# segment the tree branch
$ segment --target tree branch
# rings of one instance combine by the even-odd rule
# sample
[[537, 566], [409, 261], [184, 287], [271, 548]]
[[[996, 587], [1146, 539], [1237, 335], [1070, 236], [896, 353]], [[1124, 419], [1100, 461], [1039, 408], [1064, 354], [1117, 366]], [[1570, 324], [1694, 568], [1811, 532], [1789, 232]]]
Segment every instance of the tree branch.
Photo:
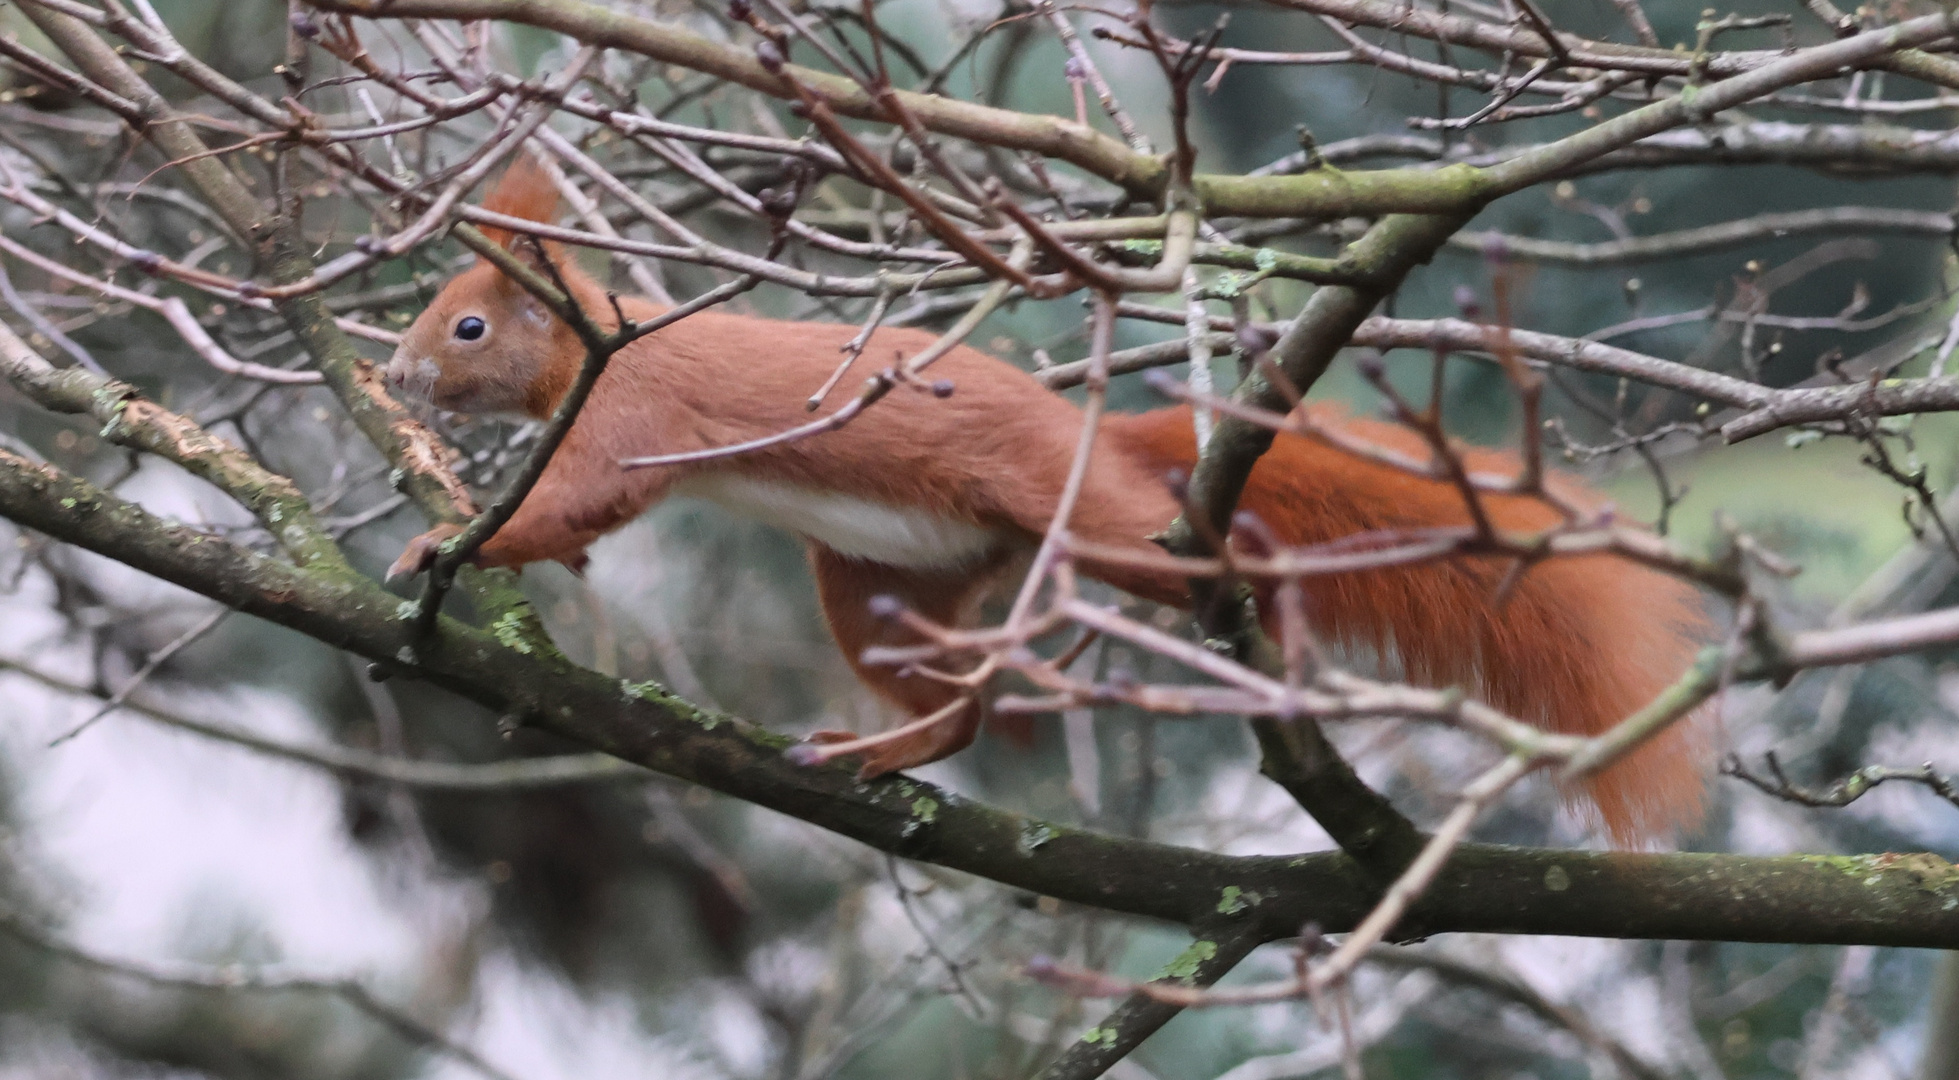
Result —
[[1903, 768], [1875, 765], [1863, 767], [1844, 779], [1820, 790], [1805, 788], [1789, 780], [1776, 753], [1771, 751], [1764, 755], [1768, 776], [1750, 772], [1738, 754], [1731, 754], [1722, 762], [1721, 773], [1737, 778], [1773, 797], [1813, 808], [1846, 806], [1883, 783], [1893, 780], [1919, 784], [1955, 807], [1959, 807], [1959, 786], [1929, 763], [1915, 768]]
[[[370, 659], [404, 665], [436, 686], [639, 765], [799, 818], [889, 853], [946, 866], [1057, 899], [1190, 926], [1208, 925], [1230, 887], [1245, 904], [1245, 916], [1271, 938], [1290, 936], [1309, 920], [1334, 933], [1355, 927], [1379, 896], [1379, 882], [1343, 852], [1235, 857], [1072, 829], [978, 803], [902, 775], [860, 784], [848, 767], [796, 767], [782, 753], [793, 741], [732, 717], [701, 710], [648, 684], [629, 684], [590, 672], [509, 632], [511, 615], [482, 631], [445, 619], [409, 665], [398, 658], [413, 636], [400, 600], [361, 578], [309, 572], [176, 525], [58, 470], [0, 451], [0, 516]], [[1460, 848], [1404, 922], [1400, 933], [1492, 932], [1948, 947], [1959, 935], [1959, 870], [1931, 855], [1791, 857], [1580, 852], [1470, 844]]]
[[[1047, 1066], [1038, 1080], [1091, 1080], [1102, 1075], [1183, 1010], [1182, 1006], [1139, 992], [1132, 994]], [[1159, 978], [1194, 988], [1209, 987], [1231, 970], [1266, 939], [1254, 926], [1231, 930], [1223, 927], [1200, 931], [1190, 946], [1167, 966]]]

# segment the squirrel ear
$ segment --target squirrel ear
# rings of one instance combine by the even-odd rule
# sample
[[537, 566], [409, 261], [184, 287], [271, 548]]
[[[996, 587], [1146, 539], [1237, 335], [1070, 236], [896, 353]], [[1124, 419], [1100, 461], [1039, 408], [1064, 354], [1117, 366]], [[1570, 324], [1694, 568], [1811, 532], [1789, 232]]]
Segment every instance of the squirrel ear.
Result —
[[[526, 151], [506, 170], [484, 200], [483, 209], [548, 225], [555, 222], [560, 198], [558, 188], [539, 160]], [[493, 241], [514, 252], [523, 254], [522, 248], [532, 246], [515, 244], [517, 235], [510, 230], [486, 226], [482, 231]]]

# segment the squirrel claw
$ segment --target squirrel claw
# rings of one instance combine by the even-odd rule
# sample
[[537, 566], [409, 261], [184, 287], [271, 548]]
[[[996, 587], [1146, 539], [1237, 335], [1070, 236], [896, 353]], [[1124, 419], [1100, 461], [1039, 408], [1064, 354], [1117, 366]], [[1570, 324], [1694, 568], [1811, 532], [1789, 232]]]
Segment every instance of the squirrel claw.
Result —
[[822, 746], [858, 741], [859, 737], [855, 732], [832, 729], [826, 729], [810, 733], [803, 742], [791, 746], [785, 752], [785, 756], [792, 764], [802, 767], [818, 766], [829, 759]]
[[433, 563], [441, 545], [462, 532], [463, 526], [453, 523], [443, 523], [432, 528], [411, 540], [400, 555], [389, 567], [386, 576], [389, 580], [406, 575], [411, 576], [427, 570]]

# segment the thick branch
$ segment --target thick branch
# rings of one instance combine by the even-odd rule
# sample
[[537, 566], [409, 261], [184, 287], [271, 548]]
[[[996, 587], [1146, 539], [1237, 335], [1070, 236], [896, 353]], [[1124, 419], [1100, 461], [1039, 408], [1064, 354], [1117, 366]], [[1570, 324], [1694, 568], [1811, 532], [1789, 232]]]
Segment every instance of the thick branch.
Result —
[[1949, 173], [1959, 168], [1959, 129], [1916, 129], [1890, 125], [1808, 124], [1779, 121], [1756, 121], [1679, 129], [1652, 135], [1590, 163], [1575, 171], [1592, 171], [1605, 168], [1655, 168], [1679, 165], [1762, 164], [1796, 165], [1856, 175], [1911, 173]]
[[[1342, 257], [1360, 276], [1356, 284], [1324, 286], [1315, 292], [1298, 318], [1291, 323], [1269, 355], [1288, 385], [1278, 386], [1262, 371], [1253, 372], [1232, 395], [1235, 403], [1280, 414], [1289, 412], [1297, 396], [1308, 392], [1378, 303], [1415, 267], [1428, 261], [1464, 222], [1465, 217], [1398, 215], [1380, 221]], [[1255, 462], [1270, 445], [1274, 434], [1267, 428], [1232, 416], [1220, 422], [1191, 478], [1190, 503], [1202, 531], [1215, 536], [1227, 535], [1238, 498]], [[1189, 523], [1179, 521], [1165, 545], [1178, 554], [1204, 553]]]
[[[1292, 935], [1309, 920], [1334, 933], [1354, 927], [1375, 901], [1379, 885], [1353, 861], [1337, 851], [1288, 857], [1234, 857], [1077, 830], [974, 803], [933, 785], [897, 776], [860, 785], [849, 768], [798, 768], [781, 754], [791, 741], [731, 717], [700, 710], [651, 686], [627, 684], [583, 670], [497, 625], [481, 631], [444, 619], [434, 639], [416, 645], [414, 673], [494, 710], [523, 715], [539, 726], [635, 763], [785, 813], [894, 854], [929, 861], [1058, 899], [1191, 926], [1214, 926], [1230, 887], [1240, 915], [1274, 938]], [[1404, 926], [1407, 933], [1466, 931], [1946, 947], [1959, 945], [1959, 872], [1934, 856], [1780, 857], [1575, 852], [1469, 845], [1459, 850]], [[0, 515], [372, 660], [401, 665], [413, 631], [399, 599], [352, 575], [307, 572], [170, 523], [60, 471], [0, 451]]]
[[[1552, 179], [1619, 170], [1705, 165], [1768, 164], [1790, 165], [1858, 176], [1928, 173], [1945, 174], [1959, 169], [1959, 130], [1919, 129], [1883, 124], [1815, 124], [1778, 121], [1750, 121], [1702, 124], [1649, 135], [1636, 143], [1558, 171]], [[1415, 158], [1435, 162], [1434, 168], [1457, 163], [1485, 169], [1534, 150], [1532, 145], [1513, 145], [1479, 152], [1464, 146], [1446, 147], [1442, 140], [1411, 135], [1369, 136], [1323, 147], [1328, 160], [1352, 161], [1381, 156]], [[1297, 173], [1306, 168], [1305, 154], [1294, 152], [1250, 173], [1254, 176]]]
[[[1240, 384], [1231, 399], [1237, 405], [1284, 414], [1318, 378], [1372, 310], [1416, 266], [1427, 261], [1465, 221], [1463, 217], [1396, 215], [1379, 222], [1341, 258], [1356, 271], [1355, 284], [1322, 286], [1269, 353], [1275, 376], [1257, 369]], [[1263, 771], [1286, 790], [1382, 885], [1394, 879], [1422, 846], [1421, 834], [1385, 798], [1362, 782], [1313, 721], [1260, 718], [1252, 722], [1263, 753]], [[1217, 424], [1192, 473], [1185, 510], [1160, 542], [1174, 555], [1208, 555], [1231, 530], [1231, 518], [1254, 464], [1272, 444], [1274, 432], [1239, 415], [1226, 415]], [[1283, 669], [1283, 663], [1231, 587], [1210, 578], [1191, 579], [1192, 601], [1206, 636], [1229, 643], [1241, 660], [1265, 672]]]
[[1739, 442], [1790, 425], [1840, 420], [1849, 415], [1880, 416], [1959, 410], [1959, 378], [1947, 376], [1938, 378], [1890, 379], [1846, 386], [1790, 389], [1778, 391], [1763, 405], [1721, 426], [1721, 435], [1729, 442]]

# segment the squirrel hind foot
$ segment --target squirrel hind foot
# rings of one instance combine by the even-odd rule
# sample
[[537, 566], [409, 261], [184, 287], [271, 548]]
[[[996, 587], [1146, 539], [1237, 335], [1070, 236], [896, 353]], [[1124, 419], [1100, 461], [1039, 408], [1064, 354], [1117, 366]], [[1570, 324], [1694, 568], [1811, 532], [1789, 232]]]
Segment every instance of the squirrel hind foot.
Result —
[[970, 745], [977, 733], [982, 713], [976, 701], [962, 697], [927, 715], [886, 732], [862, 737], [848, 731], [824, 730], [812, 733], [805, 741], [786, 752], [792, 762], [806, 766], [821, 765], [845, 756], [862, 756], [858, 779], [865, 780], [938, 761]]

